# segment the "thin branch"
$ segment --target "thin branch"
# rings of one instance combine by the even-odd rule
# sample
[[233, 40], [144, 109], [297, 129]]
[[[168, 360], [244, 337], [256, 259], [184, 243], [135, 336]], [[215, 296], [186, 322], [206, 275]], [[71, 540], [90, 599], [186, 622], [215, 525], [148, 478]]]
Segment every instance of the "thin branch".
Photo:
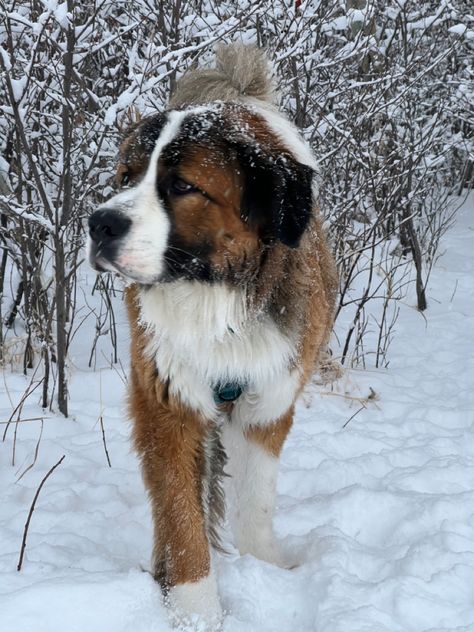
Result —
[[352, 420], [363, 410], [367, 407], [363, 406], [357, 410], [344, 424], [342, 427], [344, 429], [350, 422]]
[[106, 456], [107, 461], [110, 468], [112, 467], [110, 459], [106, 441], [104, 427], [102, 414], [99, 418], [101, 428], [102, 438], [104, 449]]
[[42, 480], [34, 496], [28, 515], [24, 528], [22, 541], [19, 559], [17, 567], [17, 571], [21, 571], [25, 551], [28, 532], [30, 523], [40, 491], [48, 478], [54, 471], [63, 461], [65, 458], [64, 454], [60, 459], [47, 473]]

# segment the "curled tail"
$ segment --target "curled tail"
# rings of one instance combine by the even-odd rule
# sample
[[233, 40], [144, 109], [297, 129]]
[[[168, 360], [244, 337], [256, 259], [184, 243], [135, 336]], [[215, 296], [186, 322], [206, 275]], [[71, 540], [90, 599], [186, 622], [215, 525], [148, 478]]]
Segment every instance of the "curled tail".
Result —
[[173, 95], [170, 100], [170, 107], [179, 108], [184, 106], [202, 104], [217, 100], [222, 101], [233, 101], [248, 97], [254, 98], [268, 102], [274, 102], [274, 88], [271, 68], [264, 51], [253, 45], [247, 45], [240, 43], [233, 43], [228, 45], [219, 45], [216, 49], [215, 68], [201, 68], [188, 72], [178, 81]]

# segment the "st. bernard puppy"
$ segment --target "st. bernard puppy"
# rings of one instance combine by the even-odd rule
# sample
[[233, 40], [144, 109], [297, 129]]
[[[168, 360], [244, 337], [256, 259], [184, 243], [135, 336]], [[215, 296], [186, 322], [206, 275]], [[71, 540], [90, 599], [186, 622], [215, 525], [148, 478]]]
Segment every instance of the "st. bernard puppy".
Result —
[[221, 474], [230, 474], [235, 498], [230, 517], [237, 550], [277, 564], [286, 564], [273, 534], [272, 519], [279, 455], [293, 420], [295, 400], [313, 372], [331, 331], [336, 289], [335, 268], [318, 215], [316, 201], [315, 158], [296, 128], [272, 104], [272, 86], [266, 58], [258, 48], [235, 44], [218, 49], [216, 68], [191, 71], [178, 84], [168, 110], [143, 119], [128, 132], [120, 150], [117, 180], [121, 190], [92, 214], [89, 221], [91, 262], [96, 270], [118, 272], [129, 282], [126, 295], [131, 331], [131, 377], [129, 387], [129, 408], [154, 520], [153, 573], [163, 588], [174, 621], [180, 623], [200, 618], [214, 631], [222, 617], [210, 546], [218, 547], [218, 529], [224, 510]]

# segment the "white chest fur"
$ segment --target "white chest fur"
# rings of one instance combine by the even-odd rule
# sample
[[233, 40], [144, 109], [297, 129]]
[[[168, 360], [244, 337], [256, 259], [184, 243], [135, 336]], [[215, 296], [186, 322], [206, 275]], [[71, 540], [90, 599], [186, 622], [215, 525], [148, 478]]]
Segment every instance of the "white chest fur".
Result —
[[239, 417], [243, 423], [266, 423], [276, 419], [287, 410], [293, 401], [298, 384], [298, 371], [288, 369], [295, 356], [295, 345], [276, 325], [269, 315], [263, 314], [252, 316], [247, 313], [244, 290], [229, 288], [223, 285], [207, 285], [192, 281], [179, 281], [142, 291], [140, 298], [142, 320], [151, 330], [152, 342], [148, 351], [154, 357], [160, 377], [170, 380], [170, 391], [179, 396], [183, 402], [209, 419], [215, 419], [217, 412], [212, 388], [218, 383], [235, 381], [246, 386], [245, 391], [238, 401]]

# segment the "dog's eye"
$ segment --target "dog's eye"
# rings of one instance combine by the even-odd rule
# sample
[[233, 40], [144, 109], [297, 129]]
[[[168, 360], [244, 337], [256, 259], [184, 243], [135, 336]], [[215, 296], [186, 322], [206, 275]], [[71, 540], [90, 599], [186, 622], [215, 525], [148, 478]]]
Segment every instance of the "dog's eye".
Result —
[[199, 190], [191, 184], [180, 178], [174, 178], [171, 182], [169, 188], [169, 193], [176, 195], [183, 195], [191, 193], [198, 192]]

